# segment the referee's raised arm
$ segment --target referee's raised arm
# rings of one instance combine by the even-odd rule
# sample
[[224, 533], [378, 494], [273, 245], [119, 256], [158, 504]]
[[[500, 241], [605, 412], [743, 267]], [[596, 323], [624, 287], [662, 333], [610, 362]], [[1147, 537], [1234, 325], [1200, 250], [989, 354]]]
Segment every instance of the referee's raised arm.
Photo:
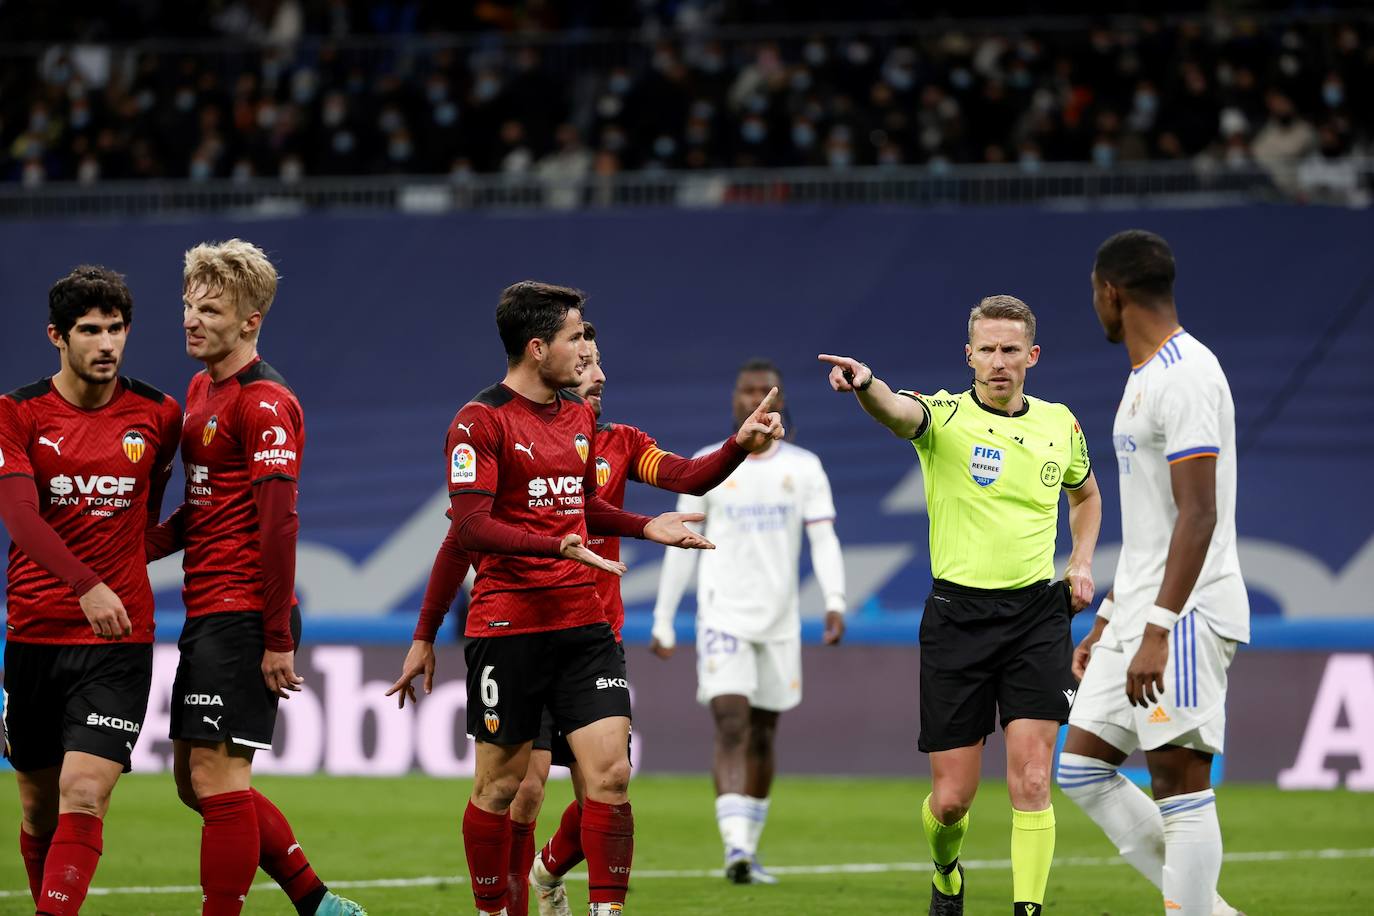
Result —
[[818, 353], [819, 360], [830, 365], [829, 381], [832, 389], [838, 392], [854, 392], [860, 404], [867, 413], [898, 436], [909, 440], [920, 434], [928, 421], [928, 414], [924, 405], [915, 398], [895, 392], [875, 374], [867, 364], [849, 357]]

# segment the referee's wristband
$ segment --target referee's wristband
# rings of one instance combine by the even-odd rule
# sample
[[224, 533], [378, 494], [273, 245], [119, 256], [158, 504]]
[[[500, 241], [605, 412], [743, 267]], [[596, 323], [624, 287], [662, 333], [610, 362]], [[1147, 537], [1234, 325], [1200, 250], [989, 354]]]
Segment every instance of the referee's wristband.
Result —
[[1178, 613], [1155, 604], [1148, 612], [1146, 618], [1146, 623], [1155, 625], [1167, 631], [1172, 631], [1180, 615]]
[[860, 385], [854, 385], [854, 373], [849, 370], [844, 370], [844, 374], [846, 381], [850, 383], [854, 391], [861, 392], [868, 390], [872, 383], [874, 378], [874, 374], [871, 368], [865, 363], [858, 363], [870, 372], [869, 377]]
[[1115, 602], [1110, 598], [1104, 598], [1096, 612], [1096, 616], [1106, 621], [1110, 621], [1114, 612]]
[[855, 386], [855, 390], [859, 392], [867, 391], [871, 386], [875, 376], [872, 369], [865, 363], [861, 363], [865, 369], [868, 369], [870, 375], [862, 384]]

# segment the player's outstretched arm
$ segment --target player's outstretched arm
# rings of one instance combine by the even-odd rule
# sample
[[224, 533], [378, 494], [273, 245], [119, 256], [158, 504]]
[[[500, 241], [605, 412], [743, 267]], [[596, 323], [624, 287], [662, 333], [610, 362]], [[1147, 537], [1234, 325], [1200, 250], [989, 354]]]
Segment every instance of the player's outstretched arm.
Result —
[[780, 414], [773, 410], [778, 394], [778, 389], [773, 387], [751, 414], [742, 424], [736, 435], [735, 440], [745, 451], [752, 453], [760, 452], [769, 447], [772, 442], [782, 438], [785, 434]]
[[617, 576], [623, 576], [627, 569], [625, 564], [604, 558], [597, 554], [585, 545], [580, 535], [573, 533], [567, 535], [561, 540], [560, 555], [567, 559], [573, 560], [596, 569], [611, 573]]
[[432, 693], [435, 673], [435, 656], [433, 642], [417, 639], [412, 642], [404, 660], [401, 675], [386, 692], [387, 697], [398, 694], [398, 708], [404, 708], [407, 696], [414, 706], [418, 701], [412, 681], [420, 675], [424, 675], [423, 688], [426, 695]]
[[911, 439], [921, 432], [927, 421], [926, 409], [918, 400], [895, 393], [886, 383], [876, 377], [867, 364], [850, 357], [819, 353], [818, 359], [830, 366], [829, 382], [833, 390], [839, 392], [853, 392], [864, 410], [877, 421], [902, 438]]
[[688, 527], [687, 523], [696, 523], [704, 521], [705, 517], [703, 513], [665, 512], [653, 518], [643, 529], [643, 538], [668, 546], [689, 549], [715, 549], [715, 545], [702, 535]]

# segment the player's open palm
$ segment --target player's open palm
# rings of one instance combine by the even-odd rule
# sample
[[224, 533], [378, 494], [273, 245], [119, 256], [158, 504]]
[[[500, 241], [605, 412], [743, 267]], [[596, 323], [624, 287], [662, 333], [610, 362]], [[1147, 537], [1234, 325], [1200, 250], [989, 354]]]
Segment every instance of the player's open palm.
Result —
[[697, 532], [688, 527], [687, 523], [699, 523], [705, 521], [705, 515], [701, 513], [666, 512], [652, 519], [644, 529], [644, 538], [661, 544], [688, 549], [714, 549], [714, 544]]
[[737, 433], [736, 438], [737, 443], [748, 452], [754, 453], [766, 448], [774, 441], [783, 437], [785, 433], [779, 413], [773, 410], [778, 394], [778, 389], [773, 387], [753, 412], [743, 423]]
[[299, 692], [305, 679], [294, 672], [294, 651], [280, 652], [266, 650], [263, 655], [261, 669], [267, 689], [280, 698], [289, 698], [289, 692]]
[[576, 534], [568, 534], [563, 538], [560, 548], [560, 553], [563, 557], [618, 576], [623, 576], [627, 569], [625, 564], [602, 557], [584, 545], [581, 537]]
[[126, 610], [120, 599], [115, 592], [102, 582], [97, 584], [80, 597], [79, 603], [95, 634], [103, 639], [118, 640], [132, 634], [132, 626]]
[[417, 677], [424, 675], [423, 688], [427, 695], [432, 693], [435, 673], [435, 656], [433, 643], [417, 639], [412, 642], [404, 661], [401, 675], [386, 692], [387, 697], [398, 694], [398, 708], [404, 708], [408, 696], [413, 706], [418, 701], [412, 681]]

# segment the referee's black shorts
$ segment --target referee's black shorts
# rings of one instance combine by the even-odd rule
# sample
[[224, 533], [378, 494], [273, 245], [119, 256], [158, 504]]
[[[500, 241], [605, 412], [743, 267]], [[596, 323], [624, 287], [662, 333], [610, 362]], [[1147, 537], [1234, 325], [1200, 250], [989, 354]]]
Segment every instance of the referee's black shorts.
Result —
[[1003, 730], [1011, 720], [1023, 718], [1066, 722], [1077, 685], [1071, 670], [1072, 651], [1070, 591], [1066, 581], [1043, 581], [1021, 589], [1001, 591], [970, 588], [937, 579], [927, 600], [920, 630], [920, 734], [917, 747], [923, 752], [949, 750], [980, 743], [993, 732], [999, 713]]

